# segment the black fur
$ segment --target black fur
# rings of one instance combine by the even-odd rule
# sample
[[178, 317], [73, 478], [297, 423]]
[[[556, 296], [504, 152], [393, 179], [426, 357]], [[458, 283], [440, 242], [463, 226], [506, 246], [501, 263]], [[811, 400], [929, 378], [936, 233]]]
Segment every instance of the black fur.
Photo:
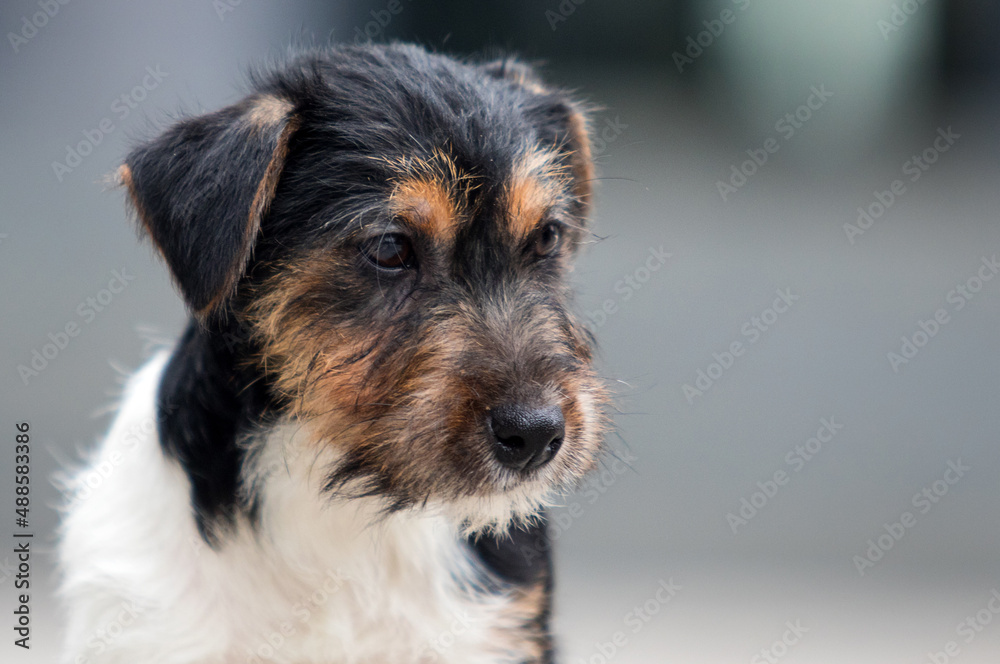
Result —
[[216, 324], [215, 329], [209, 330], [192, 320], [176, 348], [163, 375], [158, 394], [158, 429], [163, 450], [184, 468], [192, 487], [191, 498], [199, 529], [207, 542], [214, 544], [223, 528], [231, 522], [238, 510], [247, 509], [253, 517], [253, 500], [242, 500], [239, 479], [247, 450], [240, 439], [251, 434], [266, 422], [269, 415], [280, 411], [280, 404], [270, 393], [266, 377], [239, 358], [248, 356], [248, 343], [234, 331], [234, 324]]
[[484, 580], [487, 586], [496, 590], [503, 590], [503, 584], [528, 585], [551, 577], [551, 566], [550, 543], [544, 518], [527, 525], [519, 525], [512, 527], [506, 535], [487, 535], [469, 538], [468, 543], [489, 574]]
[[550, 539], [548, 535], [547, 522], [543, 514], [530, 524], [513, 526], [507, 535], [501, 536], [490, 534], [479, 537], [470, 537], [467, 542], [482, 567], [481, 585], [490, 592], [499, 593], [507, 592], [510, 586], [528, 586], [541, 583], [545, 594], [544, 606], [534, 619], [530, 627], [546, 637], [545, 651], [539, 664], [551, 664], [555, 657], [555, 647], [550, 637], [551, 603], [554, 581]]

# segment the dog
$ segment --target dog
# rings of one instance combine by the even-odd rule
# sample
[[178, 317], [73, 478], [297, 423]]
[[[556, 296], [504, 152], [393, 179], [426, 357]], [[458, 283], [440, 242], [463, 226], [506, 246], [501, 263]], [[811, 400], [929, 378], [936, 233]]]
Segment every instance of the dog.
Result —
[[[608, 424], [608, 394], [593, 366], [591, 334], [573, 314], [568, 276], [573, 258], [588, 240], [594, 169], [588, 134], [588, 108], [515, 59], [463, 61], [407, 44], [366, 44], [313, 49], [251, 75], [249, 95], [223, 110], [181, 120], [130, 153], [117, 173], [139, 228], [165, 262], [192, 316], [174, 349], [160, 352], [130, 379], [110, 432], [87, 469], [76, 474], [59, 546], [69, 616], [66, 662], [104, 664], [543, 663], [555, 659], [550, 627], [552, 572], [543, 508], [597, 465]], [[110, 469], [96, 488], [85, 485], [101, 465]]]

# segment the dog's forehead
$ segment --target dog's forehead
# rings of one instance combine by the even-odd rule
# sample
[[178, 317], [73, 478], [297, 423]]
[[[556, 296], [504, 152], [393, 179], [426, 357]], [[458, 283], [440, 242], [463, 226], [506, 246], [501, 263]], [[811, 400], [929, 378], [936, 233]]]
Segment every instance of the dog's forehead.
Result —
[[379, 190], [380, 195], [388, 198], [391, 214], [423, 233], [445, 239], [453, 237], [468, 223], [487, 220], [504, 224], [515, 238], [531, 233], [548, 210], [563, 204], [572, 193], [566, 151], [546, 125], [547, 102], [542, 89], [490, 75], [481, 67], [412, 51], [388, 49], [377, 58], [330, 62], [325, 77], [330, 94], [316, 96], [308, 120], [318, 124], [316, 135], [329, 140], [317, 146], [332, 152], [320, 165], [340, 162], [339, 172], [354, 180], [346, 193]]
[[435, 149], [429, 157], [398, 157], [394, 159], [377, 158], [388, 168], [387, 175], [389, 210], [394, 219], [434, 239], [450, 243], [462, 229], [473, 223], [492, 223], [502, 228], [508, 237], [518, 241], [533, 232], [550, 212], [561, 205], [568, 194], [569, 176], [557, 153], [540, 145], [529, 145], [517, 151], [505, 162], [495, 159], [488, 164], [470, 164], [445, 148]]

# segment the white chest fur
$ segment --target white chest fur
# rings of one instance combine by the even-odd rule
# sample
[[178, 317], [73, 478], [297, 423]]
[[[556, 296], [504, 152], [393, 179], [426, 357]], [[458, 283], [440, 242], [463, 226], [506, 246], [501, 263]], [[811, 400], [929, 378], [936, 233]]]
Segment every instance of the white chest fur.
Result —
[[88, 467], [73, 477], [61, 551], [70, 616], [66, 662], [104, 664], [233, 664], [273, 662], [292, 664], [451, 662], [467, 664], [523, 661], [526, 657], [503, 636], [524, 618], [511, 609], [512, 597], [476, 591], [473, 563], [454, 526], [443, 516], [411, 510], [380, 518], [374, 501], [331, 501], [319, 492], [328, 452], [309, 448], [307, 432], [293, 424], [272, 430], [256, 456], [251, 473], [259, 489], [259, 523], [254, 527], [243, 517], [214, 549], [200, 538], [191, 509], [188, 479], [179, 466], [162, 454], [155, 428], [155, 393], [167, 357], [161, 354], [131, 380], [121, 410], [110, 433]]

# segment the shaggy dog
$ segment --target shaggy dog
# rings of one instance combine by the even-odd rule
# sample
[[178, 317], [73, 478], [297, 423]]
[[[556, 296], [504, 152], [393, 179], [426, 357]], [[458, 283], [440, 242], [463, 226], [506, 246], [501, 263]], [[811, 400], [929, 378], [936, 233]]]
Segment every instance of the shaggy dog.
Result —
[[601, 447], [607, 396], [592, 366], [589, 335], [568, 309], [567, 270], [586, 232], [594, 171], [581, 105], [513, 59], [476, 64], [396, 44], [340, 47], [306, 53], [253, 78], [250, 95], [223, 110], [183, 120], [130, 154], [118, 172], [142, 231], [160, 252], [191, 312], [190, 325], [173, 349], [154, 358], [130, 380], [111, 432], [76, 484], [103, 463], [114, 469], [99, 487], [72, 499], [65, 518], [61, 554], [70, 619], [66, 662], [104, 664], [541, 663], [554, 659], [549, 623], [552, 576], [542, 510], [548, 499], [592, 470]]

